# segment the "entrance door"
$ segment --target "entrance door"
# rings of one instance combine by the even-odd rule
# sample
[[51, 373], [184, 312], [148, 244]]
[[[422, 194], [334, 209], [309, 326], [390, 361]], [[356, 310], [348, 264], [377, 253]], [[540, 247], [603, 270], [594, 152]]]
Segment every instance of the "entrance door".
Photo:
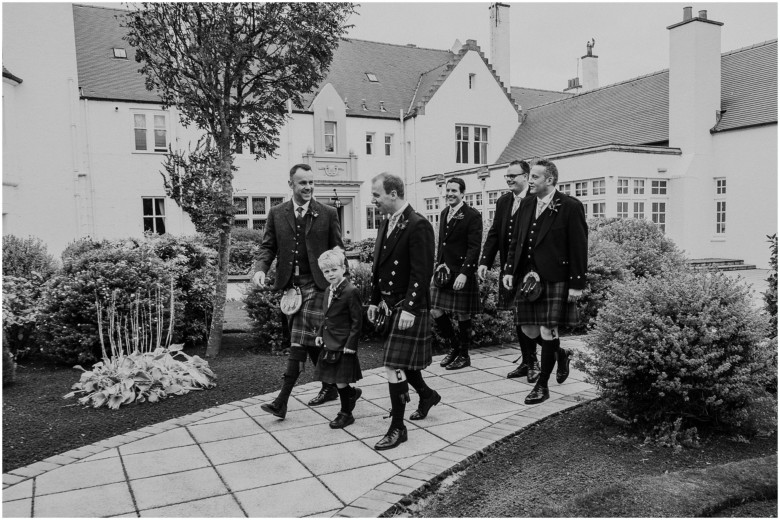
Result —
[[329, 200], [324, 203], [336, 209], [341, 226], [342, 238], [344, 242], [356, 240], [355, 236], [354, 227], [355, 217], [354, 212], [355, 206], [353, 197], [338, 197], [341, 203], [341, 207], [336, 207], [334, 201]]

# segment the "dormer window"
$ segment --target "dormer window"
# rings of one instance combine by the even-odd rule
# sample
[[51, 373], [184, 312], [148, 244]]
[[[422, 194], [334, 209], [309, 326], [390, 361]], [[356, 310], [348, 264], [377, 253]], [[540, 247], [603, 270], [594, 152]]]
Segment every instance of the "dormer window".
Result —
[[366, 76], [370, 82], [378, 82], [378, 79], [375, 74], [369, 72], [365, 72]]
[[123, 59], [127, 59], [127, 56], [126, 49], [122, 48], [112, 48], [114, 58]]

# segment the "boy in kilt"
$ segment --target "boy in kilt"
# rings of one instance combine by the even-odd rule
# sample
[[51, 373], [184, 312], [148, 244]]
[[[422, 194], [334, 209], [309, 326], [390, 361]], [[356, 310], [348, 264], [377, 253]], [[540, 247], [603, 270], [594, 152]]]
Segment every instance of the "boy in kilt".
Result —
[[360, 295], [356, 287], [344, 277], [346, 260], [343, 250], [337, 247], [324, 253], [319, 257], [318, 264], [330, 286], [325, 290], [323, 311], [324, 317], [316, 338], [316, 344], [322, 348], [315, 369], [314, 378], [328, 384], [336, 384], [341, 403], [341, 408], [335, 419], [329, 423], [332, 429], [343, 428], [355, 422], [352, 412], [362, 393], [361, 389], [351, 387], [349, 383], [354, 383], [362, 378], [362, 374], [357, 356], [357, 350], [363, 322], [363, 310]]
[[[480, 212], [462, 202], [465, 192], [465, 182], [459, 178], [450, 178], [446, 184], [446, 198], [448, 206], [441, 211], [436, 262], [436, 271], [443, 270], [448, 273], [448, 282], [440, 287], [437, 281], [442, 273], [436, 272], [431, 289], [431, 314], [442, 337], [446, 340], [451, 348], [440, 364], [448, 370], [455, 370], [471, 366], [468, 350], [471, 339], [471, 315], [481, 312], [482, 308], [476, 273], [482, 239], [482, 218]], [[455, 331], [448, 314], [452, 314], [458, 320], [459, 342], [455, 337]]]
[[374, 254], [372, 277], [372, 292], [368, 313], [369, 321], [377, 323], [381, 303], [392, 309], [390, 331], [384, 342], [384, 364], [390, 394], [392, 422], [387, 433], [375, 446], [376, 451], [394, 448], [407, 440], [407, 430], [403, 419], [406, 403], [410, 400], [407, 387], [412, 386], [420, 397], [420, 405], [410, 419], [423, 419], [430, 409], [441, 400], [440, 395], [425, 384], [421, 371], [432, 362], [431, 330], [429, 311], [429, 288], [434, 262], [434, 235], [432, 226], [425, 217], [415, 211], [404, 199], [404, 184], [402, 178], [388, 173], [381, 173], [372, 180], [372, 201], [378, 210], [389, 217], [382, 222], [378, 231]]
[[[498, 198], [492, 223], [483, 246], [478, 273], [480, 280], [484, 281], [486, 272], [493, 265], [496, 255], [499, 255], [500, 267], [497, 309], [504, 311], [515, 311], [514, 303], [515, 291], [506, 289], [501, 282], [504, 275], [513, 237], [518, 223], [520, 202], [528, 195], [528, 175], [531, 169], [526, 161], [512, 160], [504, 176], [510, 191]], [[520, 365], [508, 374], [507, 378], [527, 377], [528, 383], [535, 383], [539, 376], [540, 366], [537, 357], [536, 346], [541, 340], [541, 336], [535, 341], [524, 334], [520, 325], [515, 325], [522, 358]]]
[[[277, 264], [274, 288], [278, 290], [286, 290], [296, 286], [300, 289], [302, 300], [301, 308], [288, 319], [291, 336], [288, 363], [279, 394], [274, 401], [261, 405], [263, 410], [281, 419], [286, 418], [287, 402], [300, 373], [304, 370], [307, 357], [316, 365], [320, 350], [315, 344], [316, 333], [322, 321], [323, 293], [328, 284], [316, 261], [322, 253], [337, 246], [343, 247], [340, 225], [336, 210], [313, 199], [314, 175], [308, 164], [298, 164], [291, 168], [288, 183], [293, 192], [292, 200], [272, 207], [269, 212], [264, 235], [254, 267], [255, 273], [251, 281], [259, 287], [265, 283], [266, 273], [276, 257]], [[323, 384], [322, 391], [307, 404], [314, 406], [338, 398], [336, 386]]]
[[[560, 347], [558, 325], [574, 325], [577, 320], [576, 303], [585, 287], [587, 264], [587, 224], [582, 203], [577, 199], [558, 192], [555, 187], [558, 179], [557, 167], [550, 161], [541, 158], [532, 166], [529, 177], [529, 190], [532, 195], [521, 202], [517, 237], [510, 253], [503, 282], [506, 289], [517, 286], [515, 319], [527, 336], [535, 338], [542, 334], [541, 374], [535, 386], [525, 400], [525, 404], [537, 404], [549, 399], [548, 381], [557, 360], [556, 380], [560, 385], [568, 378], [571, 353]], [[527, 273], [536, 272], [542, 288], [541, 295], [534, 301], [528, 301], [519, 289]]]

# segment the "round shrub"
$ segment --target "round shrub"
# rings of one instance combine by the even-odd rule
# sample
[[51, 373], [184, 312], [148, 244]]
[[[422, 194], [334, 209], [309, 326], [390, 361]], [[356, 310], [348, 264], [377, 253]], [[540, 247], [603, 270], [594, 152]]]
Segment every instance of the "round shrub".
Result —
[[266, 284], [260, 287], [250, 284], [244, 299], [245, 307], [250, 318], [253, 322], [254, 329], [260, 339], [259, 344], [260, 349], [265, 350], [281, 351], [289, 346], [289, 330], [287, 326], [287, 317], [281, 312], [279, 304], [283, 293], [272, 288], [275, 280], [275, 261], [266, 275]]
[[591, 353], [583, 353], [581, 366], [590, 376], [605, 398], [621, 415], [647, 429], [667, 427], [679, 420], [686, 423], [678, 426], [717, 422], [733, 411], [743, 408], [771, 383], [774, 351], [766, 348], [762, 342], [766, 329], [763, 321], [753, 309], [747, 288], [722, 274], [685, 271], [668, 271], [661, 276], [633, 280], [615, 286], [613, 295], [600, 311], [593, 329], [586, 339]]
[[103, 247], [109, 246], [109, 242], [105, 240], [96, 241], [89, 237], [77, 239], [67, 245], [61, 256], [64, 264], [79, 256], [87, 252]]
[[[236, 227], [231, 229], [229, 262], [228, 271], [228, 275], [246, 275], [250, 274], [256, 256], [263, 237], [263, 232], [258, 230]], [[218, 249], [218, 237], [209, 235], [206, 239], [206, 245], [215, 251]]]
[[39, 238], [32, 237], [20, 238], [13, 235], [4, 235], [2, 242], [2, 268], [3, 276], [13, 276], [31, 279], [34, 273], [39, 275], [44, 280], [50, 277], [58, 268], [58, 262], [49, 254], [45, 245]]

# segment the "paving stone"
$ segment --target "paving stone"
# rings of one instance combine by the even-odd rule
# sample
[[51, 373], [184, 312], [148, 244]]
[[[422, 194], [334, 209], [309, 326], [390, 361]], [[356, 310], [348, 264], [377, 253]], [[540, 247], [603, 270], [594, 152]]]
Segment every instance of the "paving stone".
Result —
[[384, 458], [371, 448], [359, 441], [354, 441], [347, 443], [321, 447], [299, 451], [295, 453], [297, 459], [316, 475], [320, 475], [385, 462]]
[[416, 467], [412, 467], [404, 470], [398, 475], [429, 482], [439, 474], [437, 473], [426, 471], [422, 471]]
[[504, 420], [515, 415], [518, 411], [512, 411], [481, 417], [485, 420], [493, 424]]
[[491, 381], [475, 383], [471, 385], [471, 388], [493, 396], [503, 397], [509, 394], [522, 393], [528, 393], [533, 387], [524, 383], [525, 379], [519, 380], [519, 378], [509, 379], [504, 378]]
[[198, 443], [202, 443], [263, 433], [263, 429], [251, 418], [246, 417], [244, 418], [205, 424], [188, 426], [187, 428]]
[[[442, 402], [430, 409], [429, 413], [425, 419], [418, 421], [408, 421], [415, 424], [421, 428], [429, 430], [438, 425], [455, 423], [470, 420], [473, 416], [455, 407], [449, 403], [455, 403], [459, 401], [448, 398], [445, 404], [445, 396], [442, 395]], [[409, 416], [417, 409], [414, 405], [409, 412]]]
[[228, 420], [241, 419], [248, 417], [247, 416], [243, 409], [236, 409], [231, 411], [209, 416], [210, 417], [203, 417], [191, 423], [190, 426], [205, 424], [224, 421]]
[[139, 510], [143, 510], [226, 494], [228, 491], [220, 479], [215, 469], [211, 467], [141, 479], [131, 480], [130, 484]]
[[36, 496], [34, 507], [34, 517], [88, 517], [109, 516], [133, 512], [135, 508], [126, 482], [117, 483], [69, 491], [42, 496]]
[[490, 416], [496, 414], [513, 412], [517, 412], [517, 404], [498, 397], [488, 397], [488, 398], [452, 403], [452, 406], [472, 415], [478, 417]]
[[254, 417], [262, 428], [269, 432], [274, 432], [287, 429], [296, 428], [318, 424], [325, 424], [331, 422], [318, 413], [313, 410], [308, 408], [300, 410], [288, 411], [285, 420], [281, 420], [269, 414], [265, 413], [261, 416]]
[[[429, 454], [446, 447], [449, 443], [422, 429], [408, 432], [408, 441], [401, 444], [396, 448], [374, 453], [380, 453], [389, 460], [393, 461], [400, 459], [417, 455]], [[363, 442], [372, 448], [383, 436], [378, 436], [373, 438], [364, 439]]]
[[453, 403], [482, 398], [491, 397], [491, 394], [486, 393], [475, 389], [469, 386], [458, 385], [456, 386], [440, 390], [439, 392], [442, 397], [442, 403]]
[[[363, 439], [376, 437], [379, 432], [383, 434], [389, 429], [390, 419], [384, 419], [384, 415], [375, 415], [362, 418], [343, 430], [358, 439]], [[409, 433], [417, 430], [418, 428], [414, 421], [409, 421], [405, 423]]]
[[308, 517], [323, 518], [327, 518], [332, 517], [341, 510], [339, 509], [333, 509], [333, 510], [314, 513], [310, 515], [307, 515], [303, 516], [304, 518]]
[[372, 512], [366, 509], [360, 508], [353, 506], [347, 506], [339, 511], [334, 517], [362, 518], [366, 518], [370, 517]]
[[47, 471], [55, 469], [61, 466], [58, 465], [40, 461], [24, 467], [15, 469], [9, 473], [26, 477], [34, 477], [39, 475]]
[[2, 496], [3, 502], [18, 500], [26, 498], [32, 498], [33, 494], [33, 479], [30, 479], [3, 489]]
[[372, 512], [371, 517], [379, 516], [395, 504], [395, 502], [386, 502], [364, 497], [360, 497], [353, 502], [350, 506], [360, 507], [368, 510]]
[[398, 468], [390, 462], [385, 462], [379, 464], [327, 474], [320, 477], [320, 479], [327, 487], [332, 492], [344, 503], [350, 503], [364, 494], [398, 473]]
[[[418, 486], [404, 485], [400, 484], [396, 484], [385, 482], [375, 488], [380, 491], [384, 491], [397, 494], [404, 496], [410, 494], [416, 490]], [[394, 504], [397, 500], [393, 502]]]
[[428, 480], [421, 480], [398, 474], [387, 480], [387, 482], [393, 484], [404, 485], [408, 487], [412, 487], [416, 488], [426, 484]]
[[328, 424], [319, 424], [315, 425], [286, 430], [282, 430], [274, 433], [274, 437], [285, 448], [290, 451], [296, 451], [329, 445], [354, 441], [354, 437], [348, 433], [343, 429], [331, 429]]
[[406, 457], [401, 459], [394, 460], [393, 463], [401, 469], [405, 469], [412, 466], [426, 457], [428, 455], [422, 454], [424, 455], [419, 455], [410, 457]]
[[192, 437], [185, 428], [179, 428], [163, 432], [152, 435], [143, 439], [138, 440], [119, 447], [119, 450], [122, 455], [128, 455], [136, 453], [155, 451], [162, 449], [191, 445], [195, 443]]
[[217, 465], [275, 455], [286, 451], [284, 447], [268, 433], [258, 434], [237, 438], [211, 442], [201, 444], [200, 446], [214, 465]]
[[36, 502], [41, 495], [56, 493], [82, 488], [87, 488], [119, 482], [123, 482], [125, 478], [121, 462], [117, 457], [58, 467], [39, 476], [36, 480], [35, 490]]
[[78, 461], [78, 463], [90, 462], [98, 460], [102, 460], [114, 457], [118, 457], [119, 453], [118, 448], [114, 447], [116, 448], [107, 449], [101, 452], [93, 454]]
[[3, 486], [11, 486], [28, 479], [27, 477], [5, 473], [3, 476]]
[[147, 453], [142, 453], [124, 456], [123, 461], [129, 479], [136, 479], [190, 470], [210, 466], [209, 461], [198, 446], [194, 445], [155, 451], [152, 457]]
[[490, 422], [477, 418], [472, 418], [448, 424], [437, 425], [425, 428], [430, 432], [438, 436], [451, 443], [455, 442], [490, 425]]
[[267, 486], [284, 482], [310, 478], [313, 474], [289, 453], [283, 453], [277, 455], [225, 464], [215, 467], [232, 492]]
[[140, 512], [140, 517], [153, 517], [160, 518], [164, 517], [179, 518], [225, 518], [246, 517], [235, 499], [230, 495], [222, 495], [204, 499], [191, 501], [179, 504], [146, 510]]
[[501, 379], [500, 375], [493, 374], [487, 371], [479, 370], [474, 370], [468, 371], [458, 370], [456, 371], [450, 371], [449, 373], [442, 375], [442, 377], [458, 383], [462, 385], [468, 385]]
[[467, 457], [473, 455], [474, 451], [470, 449], [465, 448], [454, 445], [449, 446], [440, 452], [444, 453], [451, 453], [455, 455], [462, 455]]
[[28, 518], [32, 516], [32, 499], [30, 498], [8, 502], [4, 501], [2, 505], [2, 510], [3, 518]]
[[471, 367], [477, 368], [481, 370], [485, 370], [491, 368], [505, 367], [508, 371], [512, 370], [511, 366], [512, 364], [506, 360], [491, 356], [486, 356], [478, 358], [471, 356]]
[[305, 479], [238, 492], [234, 493], [249, 517], [299, 517], [321, 511], [340, 508], [343, 504], [315, 478]]

